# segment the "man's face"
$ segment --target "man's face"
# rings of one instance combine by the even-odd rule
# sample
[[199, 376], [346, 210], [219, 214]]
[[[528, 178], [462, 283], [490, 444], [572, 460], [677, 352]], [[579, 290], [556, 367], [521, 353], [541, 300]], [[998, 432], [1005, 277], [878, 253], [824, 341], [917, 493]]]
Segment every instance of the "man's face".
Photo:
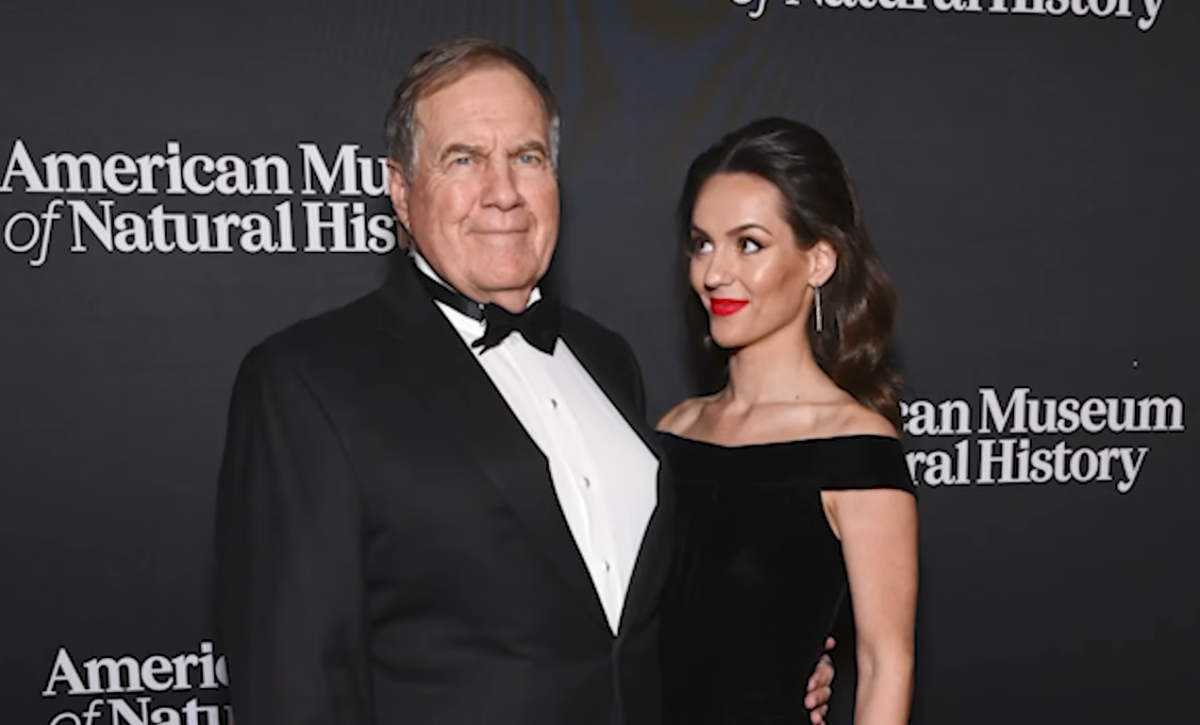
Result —
[[480, 302], [494, 302], [514, 312], [525, 308], [530, 293], [549, 267], [558, 234], [559, 196], [557, 180], [550, 156], [546, 111], [535, 88], [521, 73], [502, 64], [475, 68], [453, 83], [417, 101], [416, 113], [419, 130], [414, 178], [409, 184], [395, 165], [390, 175], [391, 197], [399, 219], [411, 233], [420, 252], [446, 281], [464, 294]]

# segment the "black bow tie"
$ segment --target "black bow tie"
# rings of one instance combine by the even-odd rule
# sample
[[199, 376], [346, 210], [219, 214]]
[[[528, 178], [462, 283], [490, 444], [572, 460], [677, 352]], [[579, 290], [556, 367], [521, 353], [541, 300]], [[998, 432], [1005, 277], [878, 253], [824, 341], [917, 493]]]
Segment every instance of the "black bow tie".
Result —
[[440, 283], [418, 269], [416, 274], [432, 297], [469, 317], [485, 324], [484, 335], [472, 343], [472, 347], [478, 347], [485, 351], [500, 344], [511, 332], [519, 331], [527, 342], [546, 354], [552, 354], [559, 335], [560, 311], [558, 300], [551, 298], [541, 299], [522, 312], [515, 314], [494, 303], [481, 304]]

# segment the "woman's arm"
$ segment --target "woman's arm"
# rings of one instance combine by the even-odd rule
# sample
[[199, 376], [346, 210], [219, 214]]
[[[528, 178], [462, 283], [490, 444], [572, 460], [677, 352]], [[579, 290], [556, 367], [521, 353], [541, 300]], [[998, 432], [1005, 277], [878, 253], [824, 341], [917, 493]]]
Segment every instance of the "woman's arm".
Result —
[[847, 570], [857, 637], [858, 685], [856, 695], [855, 725], [903, 725], [908, 722], [913, 682], [915, 613], [918, 583], [916, 501], [910, 493], [892, 489], [831, 490], [824, 493], [831, 525], [840, 539]]

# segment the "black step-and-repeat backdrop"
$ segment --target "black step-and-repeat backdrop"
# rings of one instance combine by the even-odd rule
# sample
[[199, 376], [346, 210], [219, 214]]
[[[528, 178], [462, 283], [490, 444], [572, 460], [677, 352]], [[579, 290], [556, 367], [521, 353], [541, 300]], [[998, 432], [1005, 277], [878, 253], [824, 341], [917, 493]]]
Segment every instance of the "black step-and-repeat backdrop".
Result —
[[[759, 115], [789, 115], [824, 129], [847, 160], [902, 306], [898, 353], [911, 387], [905, 408], [909, 466], [922, 492], [922, 590], [914, 723], [929, 724], [1195, 723], [1194, 684], [1200, 676], [1200, 485], [1200, 444], [1187, 416], [1200, 400], [1199, 241], [1200, 5], [1190, 0], [452, 0], [329, 3], [273, 0], [254, 3], [8, 3], [0, 16], [0, 715], [3, 725], [224, 725], [226, 670], [211, 622], [212, 504], [228, 394], [238, 360], [251, 344], [287, 323], [358, 297], [381, 281], [397, 229], [385, 199], [381, 121], [391, 90], [418, 49], [460, 35], [485, 35], [517, 46], [546, 70], [563, 101], [563, 235], [552, 276], [568, 300], [628, 336], [642, 362], [654, 414], [695, 391], [687, 371], [671, 211], [689, 159], [722, 133]], [[845, 657], [836, 722], [848, 716], [852, 658]]]

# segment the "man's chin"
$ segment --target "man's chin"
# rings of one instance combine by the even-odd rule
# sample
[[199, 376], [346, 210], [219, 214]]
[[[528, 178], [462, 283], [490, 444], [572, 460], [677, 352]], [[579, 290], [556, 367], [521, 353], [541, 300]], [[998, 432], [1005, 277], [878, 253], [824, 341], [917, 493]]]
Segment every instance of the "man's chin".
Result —
[[528, 255], [523, 255], [519, 258], [481, 254], [473, 262], [474, 279], [478, 281], [480, 288], [497, 291], [510, 291], [536, 287], [542, 274], [542, 265]]
[[479, 253], [489, 255], [510, 256], [528, 256], [535, 247], [529, 231], [516, 231], [512, 232], [475, 232], [470, 235]]
[[532, 269], [527, 264], [526, 266], [509, 270], [494, 267], [479, 269], [478, 274], [473, 275], [474, 286], [490, 298], [499, 296], [508, 297], [515, 295], [528, 295], [540, 282], [536, 268]]

